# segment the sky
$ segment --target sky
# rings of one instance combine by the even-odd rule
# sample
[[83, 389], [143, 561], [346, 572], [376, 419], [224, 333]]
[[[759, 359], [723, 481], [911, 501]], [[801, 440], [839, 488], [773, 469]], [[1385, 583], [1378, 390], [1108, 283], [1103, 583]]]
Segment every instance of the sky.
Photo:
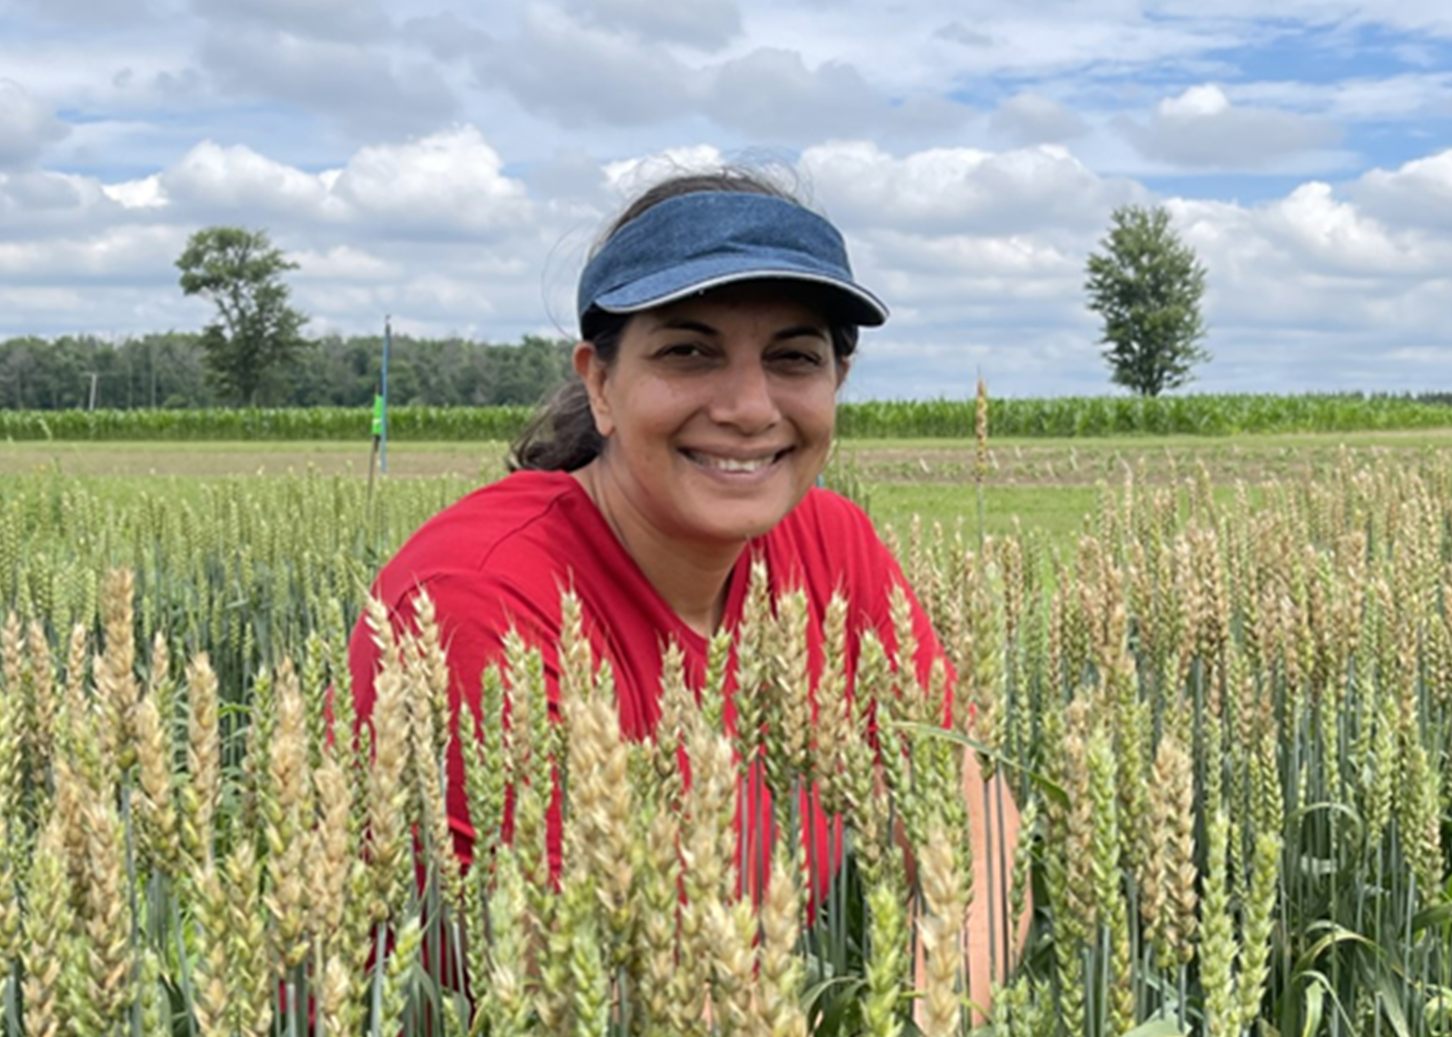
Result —
[[1443, 0], [1192, 0], [154, 0], [0, 0], [0, 336], [94, 334], [116, 339], [155, 331], [200, 329], [213, 315], [206, 301], [182, 295], [175, 262], [192, 232], [217, 224], [264, 230], [298, 267], [286, 277], [311, 335], [395, 332], [511, 343], [528, 334], [573, 337], [573, 285], [595, 236], [636, 190], [668, 173], [724, 162], [770, 167], [844, 231], [858, 277], [890, 305], [891, 321], [865, 333], [845, 399], [969, 397], [980, 374], [997, 397], [1123, 393], [1110, 384], [1096, 316], [1085, 307], [1084, 268], [1119, 204], [1164, 205], [1207, 271], [1205, 347], [1213, 354], [1187, 392], [1452, 391], [1452, 5]]

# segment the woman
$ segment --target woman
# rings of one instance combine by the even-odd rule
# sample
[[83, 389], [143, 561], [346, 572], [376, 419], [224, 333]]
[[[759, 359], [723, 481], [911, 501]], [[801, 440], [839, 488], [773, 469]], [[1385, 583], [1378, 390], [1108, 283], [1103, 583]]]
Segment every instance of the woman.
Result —
[[[844, 590], [851, 605], [852, 656], [859, 631], [874, 630], [890, 643], [889, 593], [904, 577], [865, 515], [847, 500], [815, 486], [831, 447], [837, 393], [856, 347], [858, 327], [882, 325], [887, 307], [853, 278], [842, 237], [830, 223], [766, 181], [738, 172], [674, 177], [646, 191], [615, 222], [586, 265], [577, 292], [581, 334], [572, 359], [578, 378], [547, 406], [514, 447], [510, 476], [474, 493], [426, 523], [381, 572], [373, 592], [397, 615], [419, 588], [428, 589], [449, 650], [454, 702], [477, 705], [480, 672], [502, 654], [502, 637], [512, 626], [544, 653], [549, 684], [556, 683], [561, 588], [572, 587], [581, 601], [593, 647], [613, 667], [622, 731], [633, 739], [649, 737], [658, 719], [662, 644], [674, 639], [684, 651], [690, 680], [703, 680], [709, 637], [740, 620], [752, 559], [765, 559], [775, 588], [802, 587], [811, 606], [813, 666], [821, 667], [821, 618], [834, 591]], [[370, 710], [376, 651], [361, 624], [350, 648], [360, 716]], [[451, 752], [451, 821], [463, 851], [470, 842], [457, 745]], [[914, 604], [919, 674], [925, 680], [942, 651], [923, 611]], [[975, 954], [976, 991], [986, 990], [987, 950]], [[983, 802], [973, 765], [966, 779], [975, 804]], [[986, 910], [974, 940], [986, 949]]]

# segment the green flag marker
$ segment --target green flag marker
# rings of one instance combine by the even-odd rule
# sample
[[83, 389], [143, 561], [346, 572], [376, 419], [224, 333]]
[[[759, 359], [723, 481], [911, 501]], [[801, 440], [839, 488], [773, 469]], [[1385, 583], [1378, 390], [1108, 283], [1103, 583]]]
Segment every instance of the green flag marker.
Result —
[[373, 406], [372, 429], [372, 436], [379, 437], [383, 434], [384, 424], [384, 397], [380, 394], [375, 394]]

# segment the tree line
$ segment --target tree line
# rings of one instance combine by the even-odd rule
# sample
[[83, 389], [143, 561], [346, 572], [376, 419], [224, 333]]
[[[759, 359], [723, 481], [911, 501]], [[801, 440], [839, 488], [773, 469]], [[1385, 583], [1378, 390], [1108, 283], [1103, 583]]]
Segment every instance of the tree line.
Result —
[[[163, 408], [206, 408], [240, 402], [209, 374], [202, 333], [168, 332], [113, 340], [96, 336], [18, 337], [0, 341], [0, 409], [51, 410], [90, 407], [118, 409]], [[390, 348], [389, 397], [391, 403], [445, 406], [534, 405], [563, 382], [570, 369], [571, 341], [533, 336], [512, 344], [485, 343], [458, 338], [430, 339], [393, 334]], [[383, 340], [381, 336], [327, 336], [307, 340], [302, 348], [267, 369], [252, 402], [273, 406], [368, 406], [380, 381]]]
[[[87, 337], [12, 339], [0, 345], [0, 406], [22, 409], [248, 406], [355, 406], [370, 403], [380, 383], [381, 343], [377, 337], [307, 339], [302, 332], [309, 318], [293, 307], [283, 275], [298, 266], [272, 244], [266, 230], [211, 226], [193, 234], [176, 262], [182, 292], [213, 302], [217, 317], [199, 332], [143, 336], [118, 343]], [[1086, 264], [1088, 306], [1103, 318], [1102, 353], [1114, 382], [1146, 397], [1191, 382], [1195, 365], [1211, 359], [1200, 343], [1206, 331], [1199, 309], [1207, 272], [1175, 232], [1164, 207], [1122, 206], [1114, 211], [1110, 230]], [[391, 402], [443, 405], [535, 404], [566, 378], [570, 370], [570, 343], [528, 336], [518, 346], [399, 338], [389, 373]]]
[[[1102, 318], [1101, 354], [1111, 371], [1111, 381], [1143, 396], [1154, 397], [1193, 381], [1195, 365], [1209, 361], [1211, 353], [1200, 344], [1207, 332], [1200, 310], [1207, 273], [1192, 249], [1178, 237], [1167, 208], [1125, 205], [1113, 210], [1110, 229], [1085, 264], [1088, 307]], [[199, 335], [206, 375], [221, 401], [256, 405], [280, 391], [296, 392], [300, 387], [279, 382], [279, 376], [296, 366], [307, 345], [301, 331], [309, 318], [291, 305], [284, 275], [298, 266], [273, 244], [265, 230], [218, 226], [197, 230], [176, 262], [182, 292], [213, 302], [217, 316]], [[405, 398], [424, 391], [421, 383], [403, 390]], [[499, 402], [533, 402], [512, 397], [512, 385]], [[420, 394], [418, 402], [433, 402]]]

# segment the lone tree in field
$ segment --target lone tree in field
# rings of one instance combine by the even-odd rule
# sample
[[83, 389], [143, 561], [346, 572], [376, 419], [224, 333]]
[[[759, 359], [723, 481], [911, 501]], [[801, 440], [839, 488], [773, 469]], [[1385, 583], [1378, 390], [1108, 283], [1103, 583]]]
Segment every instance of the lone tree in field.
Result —
[[206, 228], [193, 234], [175, 265], [181, 270], [180, 285], [186, 295], [200, 295], [217, 305], [218, 318], [203, 330], [202, 343], [207, 368], [223, 398], [238, 404], [255, 405], [269, 374], [296, 357], [306, 343], [299, 333], [307, 318], [289, 305], [289, 289], [281, 280], [283, 272], [298, 268], [272, 245], [266, 232], [219, 226]]
[[1147, 397], [1189, 383], [1193, 364], [1210, 360], [1210, 353], [1197, 344], [1206, 334], [1200, 311], [1206, 273], [1192, 249], [1175, 234], [1166, 208], [1129, 205], [1114, 209], [1110, 231], [1099, 244], [1104, 251], [1091, 254], [1086, 266], [1090, 309], [1099, 313], [1104, 321], [1103, 354], [1112, 371], [1111, 380]]

